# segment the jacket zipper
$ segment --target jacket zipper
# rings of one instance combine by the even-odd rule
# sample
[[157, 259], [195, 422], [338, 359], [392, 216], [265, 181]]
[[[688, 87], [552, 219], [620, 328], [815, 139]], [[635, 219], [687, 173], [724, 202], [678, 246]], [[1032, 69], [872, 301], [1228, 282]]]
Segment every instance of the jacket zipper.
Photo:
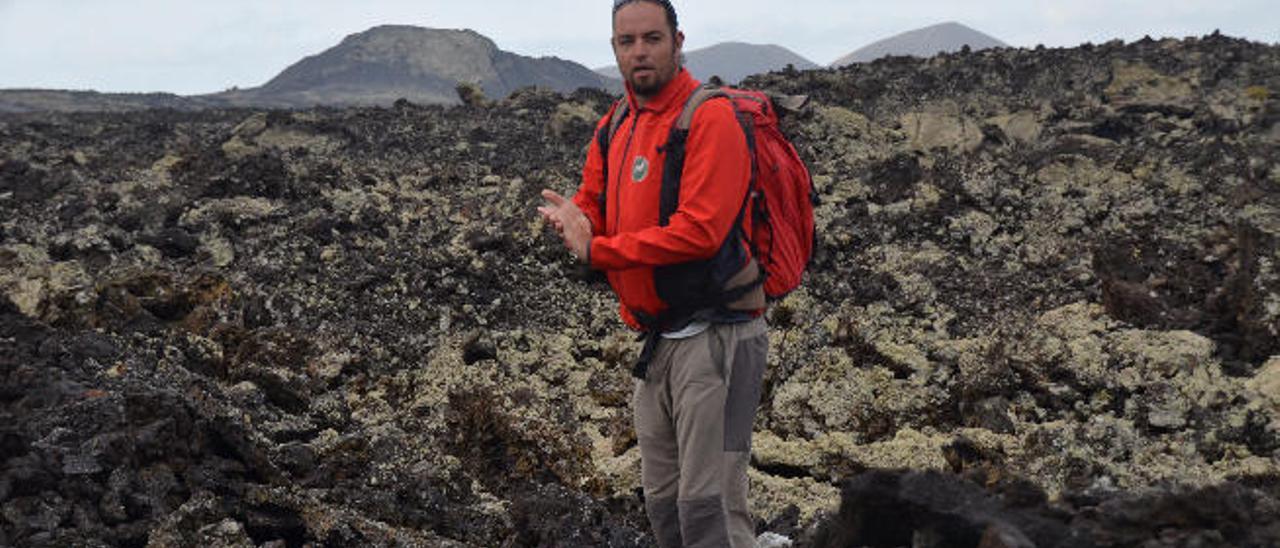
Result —
[[624, 171], [627, 171], [626, 161], [638, 123], [638, 119], [642, 114], [642, 110], [637, 109], [632, 116], [632, 122], [621, 156], [624, 161], [620, 163], [620, 167], [617, 171], [614, 183], [614, 194], [616, 203], [614, 209], [613, 222], [614, 234], [618, 232], [620, 223], [621, 183]]

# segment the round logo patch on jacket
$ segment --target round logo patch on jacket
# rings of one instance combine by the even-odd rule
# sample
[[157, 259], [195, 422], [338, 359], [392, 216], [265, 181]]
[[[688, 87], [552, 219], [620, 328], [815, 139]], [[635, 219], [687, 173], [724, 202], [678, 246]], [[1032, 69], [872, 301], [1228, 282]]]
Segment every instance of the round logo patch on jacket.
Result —
[[649, 172], [649, 161], [644, 156], [636, 156], [633, 166], [632, 177], [633, 182], [638, 183], [643, 182]]

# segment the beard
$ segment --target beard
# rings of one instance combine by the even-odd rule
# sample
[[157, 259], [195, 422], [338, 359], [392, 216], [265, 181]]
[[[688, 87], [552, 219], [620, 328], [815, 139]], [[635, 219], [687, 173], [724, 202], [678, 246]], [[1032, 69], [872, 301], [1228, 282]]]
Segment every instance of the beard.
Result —
[[632, 90], [636, 95], [648, 97], [657, 94], [669, 80], [650, 79], [643, 83], [639, 82], [634, 78], [630, 81]]
[[656, 68], [651, 68], [651, 73], [644, 79], [637, 78], [634, 72], [634, 70], [627, 80], [636, 95], [644, 97], [650, 97], [658, 93], [673, 79], [680, 69], [680, 65], [673, 60], [669, 72]]

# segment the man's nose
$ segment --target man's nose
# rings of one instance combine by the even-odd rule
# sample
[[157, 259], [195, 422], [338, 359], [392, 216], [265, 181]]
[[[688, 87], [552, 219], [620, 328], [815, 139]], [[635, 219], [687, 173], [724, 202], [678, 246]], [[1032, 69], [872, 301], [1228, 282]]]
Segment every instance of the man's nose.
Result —
[[652, 47], [642, 41], [635, 45], [632, 56], [638, 60], [645, 60], [651, 54]]

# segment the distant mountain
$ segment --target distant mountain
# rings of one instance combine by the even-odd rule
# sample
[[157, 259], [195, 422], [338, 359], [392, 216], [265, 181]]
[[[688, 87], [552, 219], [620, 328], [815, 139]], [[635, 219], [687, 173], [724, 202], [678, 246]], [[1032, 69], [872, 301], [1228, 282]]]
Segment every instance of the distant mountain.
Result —
[[66, 112], [84, 111], [103, 112], [129, 111], [156, 108], [167, 108], [183, 110], [189, 110], [211, 105], [192, 99], [169, 93], [101, 93], [92, 91], [49, 90], [43, 89], [0, 89], [0, 113], [55, 111]]
[[387, 25], [349, 36], [335, 47], [295, 63], [261, 87], [215, 94], [216, 98], [238, 105], [297, 107], [317, 105], [336, 105], [389, 104], [400, 98], [421, 103], [457, 103], [456, 85], [460, 82], [478, 83], [488, 97], [499, 99], [522, 87], [537, 86], [568, 93], [581, 87], [610, 88], [609, 84], [598, 75], [580, 64], [553, 57], [534, 58], [500, 50], [492, 40], [471, 30], [450, 30]]
[[900, 56], [931, 57], [941, 52], [951, 52], [958, 51], [967, 45], [973, 50], [1010, 46], [1000, 40], [956, 22], [947, 22], [902, 33], [870, 44], [836, 60], [830, 66], [838, 67], [854, 63], [870, 62], [889, 55]]
[[[713, 76], [719, 76], [725, 83], [736, 84], [748, 76], [784, 69], [789, 64], [800, 70], [819, 68], [817, 64], [783, 47], [776, 45], [761, 45], [738, 42], [725, 42], [708, 47], [685, 52], [686, 66], [693, 75], [701, 80], [706, 80]], [[620, 74], [616, 65], [597, 69], [597, 73], [607, 77], [620, 78]]]
[[471, 30], [450, 30], [388, 25], [348, 36], [336, 46], [294, 64], [260, 87], [184, 97], [170, 94], [111, 94], [88, 91], [40, 90], [0, 90], [0, 112], [137, 110], [151, 108], [196, 109], [214, 107], [303, 108], [314, 106], [388, 105], [401, 98], [424, 104], [459, 103], [456, 87], [459, 82], [477, 83], [489, 98], [500, 99], [521, 87], [536, 86], [567, 93], [586, 86], [621, 92], [621, 81], [606, 79], [580, 64], [553, 57], [534, 58], [500, 50], [493, 41]]

